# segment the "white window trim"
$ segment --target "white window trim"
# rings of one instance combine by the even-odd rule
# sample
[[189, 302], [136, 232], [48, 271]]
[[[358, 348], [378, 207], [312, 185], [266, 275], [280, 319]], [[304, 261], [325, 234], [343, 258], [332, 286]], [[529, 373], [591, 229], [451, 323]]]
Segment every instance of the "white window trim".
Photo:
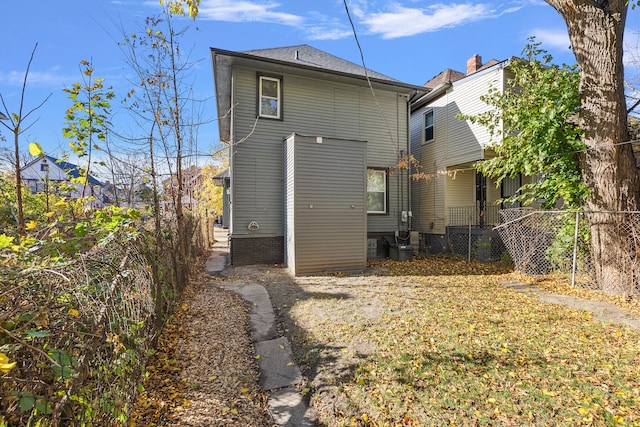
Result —
[[[388, 206], [387, 207], [388, 185], [388, 172], [384, 169], [371, 168], [367, 168], [367, 177], [370, 170], [377, 172], [383, 173], [384, 190], [383, 201], [383, 211], [373, 211], [369, 210], [367, 205], [367, 214], [387, 214]], [[367, 189], [367, 195], [369, 192], [367, 187]], [[368, 178], [367, 180], [367, 186], [368, 184]]]
[[[434, 111], [431, 107], [430, 109], [426, 110], [423, 112], [422, 129], [422, 142], [423, 144], [428, 143], [434, 140], [435, 138], [435, 116]], [[431, 114], [433, 122], [431, 126], [432, 130], [432, 135], [431, 139], [426, 140], [426, 119], [428, 114]]]
[[[264, 76], [259, 76], [259, 81], [258, 88], [259, 92], [258, 101], [258, 112], [260, 117], [276, 119], [281, 119], [282, 100], [282, 96], [281, 79], [272, 77]], [[275, 99], [277, 103], [277, 111], [276, 115], [266, 114], [262, 112], [262, 98]], [[267, 96], [262, 93], [263, 86], [262, 82], [266, 80], [267, 81], [272, 81], [276, 82], [278, 95], [275, 97]]]

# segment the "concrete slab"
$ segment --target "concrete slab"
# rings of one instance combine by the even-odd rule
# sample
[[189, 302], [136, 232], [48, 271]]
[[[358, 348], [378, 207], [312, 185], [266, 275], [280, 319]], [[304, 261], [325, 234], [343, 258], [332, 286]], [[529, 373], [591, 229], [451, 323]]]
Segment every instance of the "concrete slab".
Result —
[[299, 383], [303, 380], [299, 368], [292, 363], [292, 353], [290, 345], [288, 341], [284, 336], [273, 340], [257, 342], [255, 344], [255, 349], [256, 355], [259, 355], [258, 362], [260, 369], [260, 385], [267, 391], [288, 387]]
[[571, 296], [555, 294], [550, 294], [533, 285], [515, 281], [504, 281], [503, 285], [522, 293], [529, 294], [534, 297], [543, 302], [565, 305], [574, 308], [592, 312], [595, 320], [627, 325], [640, 330], [640, 319], [621, 309], [614, 304], [600, 301], [591, 301]]
[[250, 305], [249, 316], [253, 342], [269, 340], [274, 339], [277, 335], [275, 316], [269, 295], [264, 286], [257, 284], [241, 284], [241, 285], [231, 283], [222, 285], [222, 287], [235, 293], [247, 301]]
[[275, 422], [278, 426], [289, 427], [315, 427], [316, 423], [309, 410], [300, 393], [293, 389], [289, 388], [285, 388], [271, 393], [268, 401], [268, 405]]
[[216, 251], [212, 251], [209, 256], [206, 262], [204, 269], [204, 273], [211, 275], [216, 275], [223, 271], [226, 267], [228, 262], [228, 253], [224, 252]]

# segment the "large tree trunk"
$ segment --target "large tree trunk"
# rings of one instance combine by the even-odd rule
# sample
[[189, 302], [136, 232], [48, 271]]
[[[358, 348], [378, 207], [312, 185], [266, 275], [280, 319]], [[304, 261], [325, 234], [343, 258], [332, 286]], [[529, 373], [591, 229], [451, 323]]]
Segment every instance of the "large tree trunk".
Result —
[[609, 294], [626, 294], [634, 291], [637, 266], [636, 253], [639, 249], [639, 242], [633, 238], [632, 214], [625, 215], [613, 212], [640, 210], [640, 182], [631, 145], [628, 143], [627, 116], [623, 82], [623, 36], [628, 6], [625, 0], [545, 0], [562, 15], [566, 23], [580, 73], [581, 108], [578, 121], [585, 134], [584, 141], [588, 148], [582, 160], [583, 179], [592, 192], [585, 205], [586, 210], [595, 212], [587, 215], [591, 233], [592, 255], [595, 272], [595, 279], [601, 290]]

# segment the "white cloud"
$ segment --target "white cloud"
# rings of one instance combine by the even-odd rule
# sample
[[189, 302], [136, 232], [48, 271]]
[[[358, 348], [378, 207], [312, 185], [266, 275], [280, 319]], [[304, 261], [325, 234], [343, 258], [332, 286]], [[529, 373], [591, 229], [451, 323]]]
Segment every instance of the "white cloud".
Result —
[[383, 38], [388, 39], [410, 36], [434, 31], [484, 19], [493, 17], [496, 13], [484, 4], [438, 4], [425, 8], [410, 8], [395, 4], [385, 12], [367, 14], [363, 9], [358, 9], [357, 13], [361, 19], [367, 26], [370, 33], [381, 34]]
[[[66, 82], [70, 82], [70, 77], [57, 73], [55, 69], [51, 71], [37, 71], [31, 70], [27, 77], [27, 86], [37, 85], [38, 86], [49, 86], [53, 87], [62, 85]], [[0, 79], [8, 86], [22, 86], [25, 78], [24, 71], [10, 71], [8, 72], [0, 72]]]
[[286, 7], [279, 3], [271, 1], [266, 2], [245, 0], [238, 1], [226, 0], [203, 0], [200, 5], [198, 19], [232, 22], [258, 22], [273, 23], [297, 28], [311, 40], [334, 40], [346, 38], [352, 35], [351, 29], [346, 27], [340, 20], [312, 11], [307, 12], [307, 17], [281, 11]]
[[623, 60], [625, 67], [632, 68], [636, 70], [640, 68], [640, 31], [627, 29], [624, 35], [624, 53]]
[[278, 11], [280, 4], [273, 2], [259, 2], [243, 1], [221, 0], [205, 0], [200, 3], [198, 19], [234, 22], [264, 22], [275, 23], [292, 26], [299, 26], [304, 22], [304, 18], [300, 16], [288, 13]]
[[566, 28], [558, 29], [550, 29], [534, 28], [529, 31], [528, 36], [535, 36], [536, 40], [537, 41], [542, 43], [542, 48], [546, 50], [550, 48], [569, 49], [571, 43]]
[[307, 35], [309, 39], [314, 40], [338, 40], [353, 36], [353, 32], [349, 29], [332, 28], [325, 26], [312, 26], [306, 28]]
[[338, 40], [353, 36], [352, 29], [346, 21], [343, 10], [341, 7], [336, 16], [330, 16], [326, 14], [313, 11], [309, 12], [306, 18], [306, 23], [304, 26], [304, 31], [309, 39], [314, 40]]

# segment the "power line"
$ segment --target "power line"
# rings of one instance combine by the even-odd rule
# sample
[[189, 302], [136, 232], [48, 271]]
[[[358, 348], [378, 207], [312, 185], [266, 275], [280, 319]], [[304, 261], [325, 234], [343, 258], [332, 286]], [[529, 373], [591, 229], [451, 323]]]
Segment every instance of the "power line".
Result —
[[399, 144], [395, 140], [393, 136], [393, 132], [389, 124], [382, 108], [377, 97], [374, 89], [370, 80], [367, 66], [366, 66], [362, 47], [361, 47], [355, 26], [353, 21], [348, 7], [347, 0], [343, 0], [343, 2], [348, 19], [350, 23], [360, 56], [366, 80], [370, 89], [379, 111], [383, 119], [389, 133], [390, 138], [393, 145], [395, 146], [397, 154], [399, 155]]

